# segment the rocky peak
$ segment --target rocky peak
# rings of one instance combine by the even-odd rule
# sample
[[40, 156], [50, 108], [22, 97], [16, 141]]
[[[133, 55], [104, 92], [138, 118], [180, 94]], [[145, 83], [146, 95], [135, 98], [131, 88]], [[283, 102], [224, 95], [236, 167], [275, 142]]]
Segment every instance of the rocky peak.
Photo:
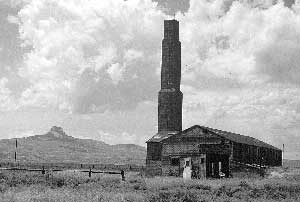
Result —
[[62, 127], [54, 126], [53, 126], [48, 133], [52, 134], [54, 136], [59, 138], [66, 137], [67, 137], [67, 134], [64, 132]]

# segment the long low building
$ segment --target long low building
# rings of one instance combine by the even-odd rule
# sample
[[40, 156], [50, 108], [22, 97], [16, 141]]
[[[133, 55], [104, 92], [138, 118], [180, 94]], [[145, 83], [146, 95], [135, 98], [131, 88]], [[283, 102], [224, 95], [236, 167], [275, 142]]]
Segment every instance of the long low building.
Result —
[[183, 176], [184, 170], [188, 168], [196, 178], [207, 177], [219, 177], [221, 172], [228, 176], [235, 166], [244, 165], [252, 166], [256, 165], [261, 166], [281, 166], [282, 162], [282, 151], [279, 149], [273, 146], [251, 137], [201, 126], [196, 125], [178, 133], [171, 133], [167, 132], [157, 134], [147, 141], [147, 175], [160, 175]]

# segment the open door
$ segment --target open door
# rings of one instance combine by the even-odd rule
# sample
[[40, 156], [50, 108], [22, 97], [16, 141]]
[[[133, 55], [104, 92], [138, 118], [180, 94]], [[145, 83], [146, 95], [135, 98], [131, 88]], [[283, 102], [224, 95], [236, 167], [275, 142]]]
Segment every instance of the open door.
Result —
[[192, 170], [191, 165], [192, 164], [191, 159], [189, 156], [188, 158], [184, 158], [184, 163], [183, 178], [186, 179], [191, 179]]
[[229, 155], [210, 154], [208, 157], [206, 164], [207, 168], [206, 175], [206, 177], [218, 178], [229, 177]]

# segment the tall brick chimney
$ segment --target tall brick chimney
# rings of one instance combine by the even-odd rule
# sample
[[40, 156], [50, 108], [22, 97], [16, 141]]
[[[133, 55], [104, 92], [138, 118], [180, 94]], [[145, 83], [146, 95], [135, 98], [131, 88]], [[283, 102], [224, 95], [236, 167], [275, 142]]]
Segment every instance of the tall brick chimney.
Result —
[[181, 44], [179, 40], [179, 22], [176, 20], [164, 20], [164, 38], [162, 41], [162, 54], [161, 77], [161, 89], [158, 96], [158, 133], [162, 131], [182, 131], [182, 103], [183, 95], [180, 90], [181, 72]]

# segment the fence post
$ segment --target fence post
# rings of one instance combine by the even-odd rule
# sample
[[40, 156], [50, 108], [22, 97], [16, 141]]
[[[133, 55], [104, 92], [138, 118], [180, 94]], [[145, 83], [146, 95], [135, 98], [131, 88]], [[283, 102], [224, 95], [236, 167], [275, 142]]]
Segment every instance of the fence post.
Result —
[[121, 170], [121, 173], [122, 181], [125, 181], [125, 175], [124, 170]]
[[89, 174], [89, 178], [91, 178], [91, 172], [92, 174], [91, 169], [91, 168], [90, 166]]
[[44, 176], [45, 172], [45, 169], [43, 165], [42, 169], [42, 173]]

